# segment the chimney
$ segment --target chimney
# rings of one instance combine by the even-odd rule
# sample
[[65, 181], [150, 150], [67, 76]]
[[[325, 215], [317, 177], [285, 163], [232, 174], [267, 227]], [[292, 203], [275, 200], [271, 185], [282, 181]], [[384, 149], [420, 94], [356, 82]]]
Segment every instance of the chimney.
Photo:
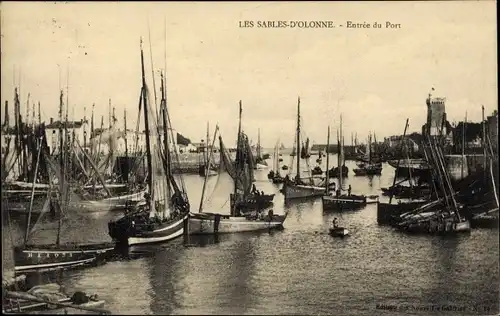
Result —
[[51, 116], [50, 120], [50, 124], [53, 124], [54, 120]]

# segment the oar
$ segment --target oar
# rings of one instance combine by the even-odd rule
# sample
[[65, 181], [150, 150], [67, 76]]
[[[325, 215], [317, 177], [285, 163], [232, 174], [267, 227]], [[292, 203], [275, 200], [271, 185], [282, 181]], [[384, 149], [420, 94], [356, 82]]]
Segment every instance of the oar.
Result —
[[86, 307], [78, 305], [69, 304], [67, 303], [53, 302], [36, 297], [32, 295], [21, 293], [9, 291], [6, 291], [6, 297], [8, 298], [21, 299], [26, 300], [53, 305], [59, 306], [60, 307], [64, 307], [73, 308], [77, 309], [90, 311], [101, 314], [111, 315], [111, 312], [109, 310], [98, 308]]

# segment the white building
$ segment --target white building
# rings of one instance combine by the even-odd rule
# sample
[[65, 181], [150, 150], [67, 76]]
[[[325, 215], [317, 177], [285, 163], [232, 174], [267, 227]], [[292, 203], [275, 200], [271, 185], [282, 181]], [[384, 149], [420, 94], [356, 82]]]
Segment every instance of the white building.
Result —
[[46, 131], [47, 143], [50, 149], [50, 153], [58, 153], [60, 145], [59, 131], [62, 126], [63, 137], [67, 137], [67, 138], [71, 143], [73, 140], [73, 135], [78, 142], [83, 146], [90, 141], [89, 124], [87, 120], [85, 122], [83, 119], [79, 121], [70, 121], [61, 123], [60, 121], [54, 121], [53, 118], [50, 118], [50, 123], [45, 126]]

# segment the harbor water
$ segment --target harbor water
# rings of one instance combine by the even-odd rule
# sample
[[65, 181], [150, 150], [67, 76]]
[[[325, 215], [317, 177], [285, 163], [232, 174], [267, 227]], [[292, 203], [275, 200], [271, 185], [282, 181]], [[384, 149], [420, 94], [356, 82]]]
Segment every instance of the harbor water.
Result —
[[[58, 276], [68, 292], [81, 290], [106, 300], [106, 308], [117, 314], [255, 314], [412, 315], [498, 315], [499, 283], [499, 242], [497, 229], [473, 229], [470, 234], [447, 237], [406, 235], [389, 227], [377, 225], [376, 203], [361, 210], [342, 213], [327, 213], [322, 211], [321, 199], [293, 202], [285, 204], [277, 186], [267, 180], [267, 170], [256, 171], [256, 187], [266, 193], [275, 192], [274, 212], [280, 214], [288, 212], [283, 231], [183, 238], [164, 244], [143, 247], [141, 256], [109, 262], [101, 266], [65, 272]], [[67, 214], [62, 231], [62, 241], [88, 242], [93, 241], [109, 241], [107, 222], [121, 214], [86, 210], [86, 212]], [[381, 196], [380, 187], [391, 186], [395, 169], [384, 163], [381, 177], [355, 177], [353, 172], [354, 162], [348, 161], [349, 175], [344, 183], [351, 184], [353, 194], [379, 194], [382, 202], [388, 199]], [[232, 184], [227, 174], [210, 178], [206, 195], [210, 200], [206, 207], [207, 211], [222, 211], [229, 214], [229, 194], [232, 190]], [[13, 219], [10, 225], [3, 221], [3, 269], [12, 269], [11, 245], [22, 240], [21, 219]], [[192, 211], [198, 211], [203, 179], [197, 175], [184, 175], [184, 179], [189, 195]], [[55, 241], [57, 222], [46, 219], [33, 235], [33, 241], [47, 243]], [[350, 231], [351, 236], [341, 239], [328, 236], [328, 228], [334, 217]], [[330, 164], [336, 164], [336, 155], [331, 155]], [[284, 156], [285, 163], [289, 165], [288, 156]]]

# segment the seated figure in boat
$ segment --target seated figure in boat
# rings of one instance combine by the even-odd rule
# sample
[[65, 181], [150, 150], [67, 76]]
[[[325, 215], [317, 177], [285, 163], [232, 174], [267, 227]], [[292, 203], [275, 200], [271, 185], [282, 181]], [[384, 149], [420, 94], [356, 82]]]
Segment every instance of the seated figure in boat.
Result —
[[273, 179], [275, 175], [274, 171], [272, 169], [268, 174], [268, 179]]
[[252, 184], [252, 194], [257, 195], [259, 195], [259, 191], [257, 189], [255, 184]]
[[305, 184], [299, 176], [297, 175], [294, 180], [294, 183], [297, 185], [303, 185]]
[[182, 196], [182, 193], [180, 192], [175, 192], [171, 199], [173, 205], [180, 211], [184, 212], [188, 210], [189, 210], [189, 205]]
[[338, 219], [335, 217], [333, 220], [332, 224], [333, 228], [338, 228]]

